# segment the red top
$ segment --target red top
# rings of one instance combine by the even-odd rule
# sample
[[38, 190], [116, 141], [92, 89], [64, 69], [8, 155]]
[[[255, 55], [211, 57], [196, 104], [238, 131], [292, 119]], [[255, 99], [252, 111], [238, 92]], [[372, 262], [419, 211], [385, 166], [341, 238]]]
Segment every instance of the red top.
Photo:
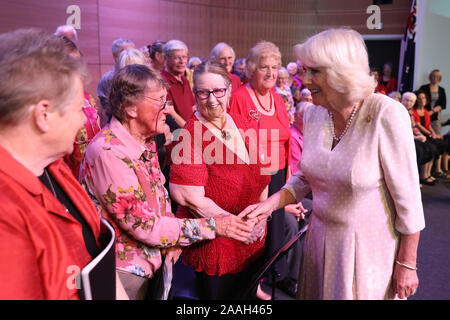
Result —
[[76, 179], [78, 179], [79, 175], [81, 162], [87, 146], [96, 134], [100, 131], [100, 127], [99, 118], [96, 110], [92, 102], [90, 95], [86, 92], [84, 92], [85, 100], [83, 111], [87, 119], [87, 120], [83, 128], [79, 131], [75, 140], [73, 148], [73, 152], [64, 156], [64, 160], [71, 169]]
[[380, 76], [378, 81], [377, 92], [385, 92], [385, 94], [388, 94], [394, 91], [396, 91], [397, 87], [397, 80], [395, 77], [391, 77], [387, 83], [386, 85], [385, 85], [381, 83], [382, 77], [383, 76]]
[[[271, 160], [271, 169], [273, 172], [283, 169], [290, 164], [290, 133], [289, 120], [284, 102], [281, 96], [272, 89], [271, 92], [274, 98], [275, 106], [275, 114], [271, 116], [264, 115], [259, 112], [254, 104], [246, 86], [241, 86], [238, 90], [234, 91], [230, 101], [230, 112], [242, 115], [243, 117], [252, 122], [260, 129], [266, 129], [266, 134], [262, 133], [262, 137], [261, 142], [267, 153], [267, 159]], [[272, 159], [272, 143], [277, 145], [273, 148], [278, 151], [278, 159]], [[278, 130], [278, 139], [276, 136], [276, 131], [272, 129]]]
[[[429, 111], [424, 108], [423, 110], [424, 112], [424, 118], [425, 122], [424, 126], [427, 130], [431, 131], [431, 123]], [[421, 123], [419, 114], [418, 113], [416, 108], [413, 108], [412, 111], [415, 122], [420, 124]]]
[[230, 81], [231, 79], [232, 92], [233, 92], [239, 88], [242, 84], [240, 78], [236, 75], [232, 73], [229, 73]]
[[[64, 207], [40, 181], [36, 176], [13, 158], [4, 148], [0, 147], [0, 210], [0, 284], [0, 299], [46, 299], [57, 300], [80, 299], [75, 284], [75, 278], [82, 268], [88, 264], [92, 259], [85, 247], [81, 225], [66, 211]], [[100, 233], [100, 222], [98, 213], [91, 200], [63, 161], [61, 158], [49, 166], [49, 171], [73, 202], [85, 219], [97, 240]]]
[[[242, 162], [237, 162], [237, 156], [232, 153], [234, 159], [225, 158], [230, 152], [214, 135], [212, 139], [201, 138], [209, 135], [209, 130], [194, 116], [184, 127], [191, 137], [188, 144], [193, 152], [185, 157], [189, 163], [171, 164], [170, 183], [195, 186], [203, 186], [205, 190], [205, 196], [211, 199], [221, 208], [233, 214], [237, 215], [250, 204], [258, 203], [260, 195], [270, 181], [270, 176], [260, 174], [261, 164], [253, 160], [249, 165]], [[196, 272], [204, 271], [209, 275], [220, 275], [240, 272], [263, 253], [264, 247], [264, 239], [248, 245], [230, 238], [217, 237], [213, 240], [190, 245], [183, 250], [183, 260], [185, 264], [193, 266]], [[204, 154], [209, 153], [214, 157], [216, 152], [211, 152], [217, 145], [222, 148], [223, 164], [217, 163], [218, 161], [206, 163]], [[246, 131], [250, 125], [240, 116], [230, 114], [238, 128]], [[179, 206], [176, 216], [180, 218], [193, 218], [192, 214], [184, 206]], [[247, 150], [249, 150], [249, 143], [255, 143], [247, 136], [244, 140]], [[183, 142], [184, 134], [180, 134], [180, 140], [173, 150], [178, 150], [177, 146]], [[199, 157], [195, 156], [195, 150], [198, 150]], [[200, 140], [195, 138], [201, 132]], [[201, 146], [194, 142], [201, 141]], [[186, 147], [183, 152], [179, 151], [183, 157]]]
[[175, 111], [187, 122], [192, 116], [193, 112], [192, 106], [196, 104], [192, 90], [187, 79], [183, 74], [181, 77], [182, 81], [178, 81], [174, 76], [164, 69], [161, 73], [163, 77], [168, 83], [170, 87], [168, 92], [167, 99], [172, 101], [174, 106]]

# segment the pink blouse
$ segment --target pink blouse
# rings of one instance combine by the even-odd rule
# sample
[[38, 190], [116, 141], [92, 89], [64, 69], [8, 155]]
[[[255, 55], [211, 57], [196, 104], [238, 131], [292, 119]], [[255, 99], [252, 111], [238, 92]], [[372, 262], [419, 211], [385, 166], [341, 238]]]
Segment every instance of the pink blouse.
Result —
[[170, 202], [167, 191], [164, 187], [165, 179], [159, 167], [155, 141], [151, 140], [145, 147], [137, 142], [116, 118], [112, 117], [111, 121], [92, 141], [87, 148], [81, 167], [80, 181], [106, 218], [111, 221], [116, 231], [116, 265], [117, 269], [144, 277], [150, 277], [161, 265], [161, 254], [160, 249], [177, 245], [186, 246], [198, 241], [215, 238], [215, 222], [213, 218], [205, 219], [177, 219], [171, 212]]

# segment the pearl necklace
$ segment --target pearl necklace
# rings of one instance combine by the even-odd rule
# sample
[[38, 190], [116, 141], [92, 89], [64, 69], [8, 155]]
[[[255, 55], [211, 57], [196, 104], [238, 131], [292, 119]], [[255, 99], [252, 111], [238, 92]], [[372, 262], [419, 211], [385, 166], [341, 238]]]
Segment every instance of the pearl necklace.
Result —
[[357, 103], [353, 108], [353, 110], [349, 119], [347, 122], [345, 127], [343, 131], [339, 137], [336, 137], [335, 133], [334, 124], [334, 119], [333, 114], [329, 111], [328, 110], [329, 115], [329, 119], [330, 127], [333, 139], [333, 141], [339, 142], [346, 133], [348, 130], [351, 124], [352, 123], [357, 111], [358, 111], [359, 107], [362, 103]]

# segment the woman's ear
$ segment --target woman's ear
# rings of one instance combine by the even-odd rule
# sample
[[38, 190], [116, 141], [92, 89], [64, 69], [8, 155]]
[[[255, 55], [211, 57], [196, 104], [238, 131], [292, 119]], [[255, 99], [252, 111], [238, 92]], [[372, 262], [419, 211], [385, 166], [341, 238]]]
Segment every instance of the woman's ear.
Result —
[[136, 105], [132, 105], [124, 108], [126, 114], [128, 118], [133, 119], [137, 118], [138, 114], [137, 113], [137, 107]]
[[51, 114], [59, 111], [54, 111], [50, 112], [51, 104], [49, 100], [42, 100], [38, 102], [38, 103], [31, 107], [31, 118], [34, 123], [36, 128], [43, 133], [45, 133], [49, 131], [51, 126], [51, 121], [50, 123], [51, 117], [54, 114]]

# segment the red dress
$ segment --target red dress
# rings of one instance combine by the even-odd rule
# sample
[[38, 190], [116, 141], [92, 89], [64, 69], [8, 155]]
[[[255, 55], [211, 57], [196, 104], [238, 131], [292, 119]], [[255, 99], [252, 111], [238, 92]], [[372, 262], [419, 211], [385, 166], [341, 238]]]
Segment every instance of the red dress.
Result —
[[[250, 204], [258, 203], [260, 195], [270, 181], [270, 176], [260, 174], [261, 167], [260, 163], [241, 164], [237, 162], [237, 158], [235, 154], [232, 163], [228, 161], [223, 164], [214, 163], [206, 164], [202, 155], [200, 161], [194, 162], [194, 151], [190, 157], [192, 164], [171, 164], [170, 182], [182, 185], [203, 186], [205, 190], [205, 196], [211, 199], [221, 208], [233, 214], [237, 215]], [[260, 240], [248, 245], [230, 238], [218, 237], [213, 240], [191, 245], [183, 250], [183, 262], [193, 267], [198, 272], [204, 271], [208, 275], [234, 274], [240, 272], [263, 253], [264, 247], [264, 239]], [[194, 115], [186, 124], [184, 128], [190, 133], [192, 150], [196, 150], [194, 145], [196, 130], [198, 134], [201, 125], [201, 137], [205, 137], [205, 132], [209, 131]], [[230, 114], [238, 128], [245, 131], [250, 128], [248, 122], [240, 116]], [[201, 147], [197, 144], [197, 150], [203, 154], [208, 146], [215, 142], [215, 137], [209, 140], [201, 138]], [[193, 218], [192, 214], [183, 206], [179, 206], [176, 216], [180, 218]], [[227, 151], [225, 146], [220, 142], [224, 157]], [[248, 136], [244, 141], [248, 151], [249, 145]], [[179, 145], [184, 139], [180, 138]]]

